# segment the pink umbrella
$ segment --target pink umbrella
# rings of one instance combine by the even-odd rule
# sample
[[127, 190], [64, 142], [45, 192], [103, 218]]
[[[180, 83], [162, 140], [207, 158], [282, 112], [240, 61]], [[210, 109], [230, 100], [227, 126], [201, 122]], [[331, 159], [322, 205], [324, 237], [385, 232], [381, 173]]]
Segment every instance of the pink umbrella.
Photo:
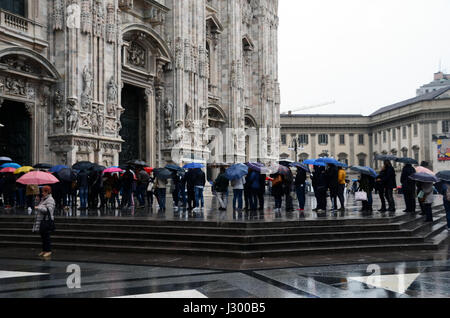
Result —
[[424, 167], [420, 166], [416, 167], [416, 169], [417, 174], [418, 173], [422, 173], [429, 174], [435, 176], [435, 173], [432, 171]]
[[123, 171], [123, 170], [119, 168], [118, 168], [113, 167], [109, 168], [103, 171], [103, 173], [122, 173]]
[[33, 171], [26, 174], [17, 180], [17, 182], [26, 185], [41, 185], [54, 184], [59, 182], [59, 180], [50, 173], [41, 171]]

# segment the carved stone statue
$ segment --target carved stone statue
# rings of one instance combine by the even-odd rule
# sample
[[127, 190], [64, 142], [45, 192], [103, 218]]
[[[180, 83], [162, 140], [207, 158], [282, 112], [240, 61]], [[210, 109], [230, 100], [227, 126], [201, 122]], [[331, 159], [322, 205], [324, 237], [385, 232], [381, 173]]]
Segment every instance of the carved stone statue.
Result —
[[68, 128], [69, 132], [76, 132], [78, 128], [79, 118], [78, 111], [76, 105], [76, 100], [70, 99], [69, 99], [67, 103], [68, 104], [67, 115]]
[[114, 76], [112, 76], [108, 84], [107, 103], [107, 109], [108, 115], [113, 116], [115, 113], [115, 109], [117, 104], [118, 88], [114, 78]]
[[186, 128], [191, 128], [193, 125], [193, 120], [192, 115], [193, 115], [192, 111], [192, 107], [187, 103], [185, 105], [185, 120]]
[[93, 77], [91, 72], [87, 66], [86, 65], [83, 71], [83, 81], [84, 87], [82, 95], [82, 109], [86, 111], [87, 109], [88, 111], [91, 104], [92, 92]]

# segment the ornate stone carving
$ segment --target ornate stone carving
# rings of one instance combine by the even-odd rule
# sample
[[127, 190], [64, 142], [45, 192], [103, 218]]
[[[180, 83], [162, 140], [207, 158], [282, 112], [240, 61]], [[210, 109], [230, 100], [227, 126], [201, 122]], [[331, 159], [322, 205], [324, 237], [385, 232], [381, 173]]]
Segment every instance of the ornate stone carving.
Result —
[[64, 8], [62, 0], [54, 0], [53, 13], [53, 29], [54, 31], [63, 30], [64, 18]]
[[110, 43], [115, 43], [116, 41], [116, 23], [115, 12], [115, 8], [113, 3], [109, 3], [107, 6], [107, 17], [106, 36], [106, 40]]
[[119, 6], [121, 10], [129, 10], [133, 9], [133, 0], [119, 0]]
[[192, 71], [191, 50], [192, 49], [191, 46], [190, 41], [187, 39], [185, 39], [184, 42], [184, 66], [186, 71]]
[[110, 116], [114, 116], [116, 111], [117, 106], [118, 92], [118, 87], [115, 81], [114, 77], [113, 75], [108, 83], [107, 98], [107, 114]]
[[5, 90], [7, 94], [12, 95], [22, 96], [26, 97], [26, 83], [23, 79], [7, 77], [5, 83]]
[[77, 104], [77, 100], [73, 98], [69, 98], [67, 101], [67, 109], [66, 114], [67, 118], [68, 132], [74, 133], [78, 131], [79, 121], [79, 116]]
[[132, 42], [128, 49], [128, 63], [134, 66], [140, 67], [141, 68], [145, 68], [146, 66], [146, 53], [145, 49], [135, 42]]
[[105, 12], [104, 5], [102, 0], [95, 0], [93, 14], [93, 35], [97, 37], [102, 38], [104, 37], [105, 19]]
[[30, 116], [32, 118], [34, 117], [35, 103], [33, 102], [28, 102], [30, 103], [25, 103], [25, 108], [27, 112]]
[[66, 24], [67, 28], [72, 29], [78, 29], [80, 28], [81, 12], [80, 6], [76, 3], [71, 3], [67, 8], [67, 19]]
[[82, 0], [81, 5], [81, 31], [84, 33], [91, 34], [92, 30], [92, 15], [91, 4], [91, 0]]
[[176, 68], [182, 69], [184, 66], [184, 60], [183, 56], [184, 50], [184, 46], [182, 38], [178, 37], [175, 42], [175, 62]]
[[171, 142], [171, 138], [172, 121], [173, 115], [173, 111], [174, 109], [173, 104], [171, 100], [168, 100], [164, 108], [164, 114], [165, 134], [165, 140], [166, 144]]
[[87, 111], [90, 109], [92, 102], [92, 91], [93, 79], [92, 74], [87, 65], [84, 69], [83, 72], [83, 91], [81, 101], [81, 106], [83, 111]]
[[192, 106], [188, 103], [186, 103], [185, 106], [185, 124], [187, 129], [191, 129], [193, 126], [193, 111]]
[[80, 128], [86, 129], [87, 130], [91, 130], [92, 128], [92, 119], [95, 117], [95, 121], [97, 116], [91, 116], [90, 114], [86, 113], [80, 113]]
[[64, 118], [62, 114], [63, 108], [63, 97], [60, 90], [56, 90], [55, 92], [54, 99], [54, 116], [53, 120], [55, 127], [59, 128], [63, 126], [64, 124]]

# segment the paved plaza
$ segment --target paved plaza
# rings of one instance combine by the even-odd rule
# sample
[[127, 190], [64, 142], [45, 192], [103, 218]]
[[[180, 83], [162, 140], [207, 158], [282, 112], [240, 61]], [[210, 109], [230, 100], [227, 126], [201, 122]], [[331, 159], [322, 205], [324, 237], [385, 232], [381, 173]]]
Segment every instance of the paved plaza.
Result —
[[[39, 251], [35, 249], [0, 247], [0, 298], [36, 297], [103, 298], [121, 297], [128, 298], [347, 298], [409, 298], [448, 297], [450, 289], [450, 276], [449, 239], [436, 251], [359, 252], [321, 255], [276, 257], [249, 259], [184, 255], [143, 254], [66, 250], [56, 250], [51, 260], [43, 261], [36, 256]], [[309, 196], [306, 211], [302, 213], [298, 211], [274, 213], [272, 198], [266, 196], [267, 208], [254, 217], [247, 214], [237, 215], [230, 208], [225, 212], [218, 212], [216, 199], [207, 197], [205, 210], [194, 213], [174, 210], [171, 205], [163, 215], [155, 209], [100, 210], [57, 212], [57, 218], [146, 219], [229, 222], [271, 222], [282, 221], [384, 218], [394, 214], [374, 212], [370, 214], [359, 212], [359, 206], [350, 194], [345, 212], [329, 212], [319, 215], [311, 210], [315, 205], [313, 197]], [[75, 265], [80, 271], [80, 288], [68, 288], [71, 272], [67, 269]], [[22, 215], [28, 212], [21, 210], [1, 210], [1, 215]], [[397, 210], [396, 215], [403, 215], [402, 196], [396, 196]], [[379, 201], [375, 198], [374, 211], [378, 211]], [[441, 198], [436, 197], [436, 205], [440, 204]]]

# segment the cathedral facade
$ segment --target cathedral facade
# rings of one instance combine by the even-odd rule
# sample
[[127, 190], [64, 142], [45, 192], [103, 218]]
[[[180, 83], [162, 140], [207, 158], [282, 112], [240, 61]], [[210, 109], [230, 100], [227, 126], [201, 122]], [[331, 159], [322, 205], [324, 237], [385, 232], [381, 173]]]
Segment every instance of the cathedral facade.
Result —
[[0, 152], [26, 164], [44, 162], [69, 165], [86, 160], [109, 166], [135, 159], [146, 160], [151, 166], [162, 166], [171, 161], [180, 164], [193, 161], [215, 164], [258, 160], [266, 163], [278, 160], [280, 93], [277, 68], [278, 0], [12, 0], [2, 2], [0, 21], [0, 124]]

